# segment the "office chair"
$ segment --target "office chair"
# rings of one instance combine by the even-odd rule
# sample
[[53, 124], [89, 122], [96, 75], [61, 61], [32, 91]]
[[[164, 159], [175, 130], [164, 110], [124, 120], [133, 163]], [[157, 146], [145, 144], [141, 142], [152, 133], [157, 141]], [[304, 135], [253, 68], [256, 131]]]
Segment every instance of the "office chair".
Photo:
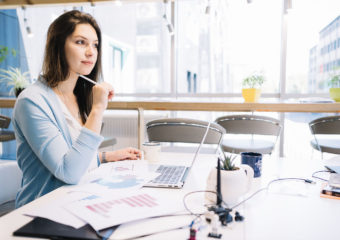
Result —
[[0, 190], [1, 188], [0, 195], [0, 217], [10, 212], [15, 209], [15, 198], [18, 191], [21, 185], [22, 176], [22, 172], [18, 166], [16, 161], [2, 160], [0, 160]]
[[[215, 122], [225, 128], [227, 133], [224, 137], [221, 146], [223, 151], [237, 154], [243, 152], [255, 152], [265, 154], [271, 154], [274, 148], [281, 131], [281, 126], [280, 121], [274, 118], [262, 116], [254, 115], [226, 115], [228, 116], [223, 116], [216, 119]], [[242, 138], [236, 138], [234, 134], [242, 134]], [[263, 139], [265, 135], [267, 139]], [[269, 140], [269, 136], [271, 136]]]
[[1, 127], [0, 134], [0, 142], [3, 142], [10, 141], [15, 139], [14, 131], [4, 130], [2, 129], [6, 129], [8, 128], [11, 121], [11, 118], [8, 117], [3, 115], [0, 115], [0, 129]]
[[[176, 142], [183, 143], [199, 143], [201, 142], [209, 122], [194, 119], [182, 118], [165, 118], [151, 121], [146, 124], [146, 128], [149, 141], [165, 142], [176, 143]], [[224, 128], [215, 123], [211, 123], [207, 136], [204, 143], [207, 144], [215, 144], [220, 145], [223, 135], [225, 132]]]
[[312, 147], [317, 150], [321, 152], [321, 155], [323, 159], [323, 152], [326, 152], [336, 154], [340, 154], [340, 138], [334, 138], [323, 136], [321, 135], [340, 135], [340, 116], [330, 116], [318, 118], [310, 122], [309, 125], [310, 130], [314, 138], [310, 142]]
[[[100, 145], [98, 149], [101, 149], [109, 147], [113, 147], [117, 142], [116, 138], [112, 137], [108, 137], [104, 136], [104, 139]], [[102, 122], [101, 127], [101, 135], [105, 135], [103, 134], [104, 132], [104, 122]]]

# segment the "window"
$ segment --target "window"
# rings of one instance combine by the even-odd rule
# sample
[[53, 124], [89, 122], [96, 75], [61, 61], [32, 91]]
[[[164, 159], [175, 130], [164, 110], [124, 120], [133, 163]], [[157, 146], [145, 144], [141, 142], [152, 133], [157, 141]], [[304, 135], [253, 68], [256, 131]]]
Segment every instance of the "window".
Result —
[[278, 92], [279, 88], [281, 23], [281, 6], [278, 1], [266, 0], [257, 0], [250, 4], [245, 1], [234, 0], [198, 1], [177, 1], [176, 16], [176, 56], [177, 84], [179, 93], [193, 92], [195, 84], [197, 93], [241, 93], [241, 83], [244, 78], [253, 73], [263, 73], [267, 80], [263, 87], [263, 91], [269, 93]]
[[[78, 7], [79, 10], [89, 13], [94, 16], [102, 30], [103, 40], [103, 76], [105, 80], [113, 84], [117, 94], [150, 93], [170, 93], [170, 41], [171, 37], [166, 27], [163, 16], [164, 11], [170, 11], [164, 7], [164, 3], [154, 2], [149, 3], [136, 3], [117, 5], [112, 3], [108, 4], [102, 4], [98, 3], [95, 7], [87, 6]], [[55, 18], [60, 15], [66, 10], [72, 10], [70, 6], [65, 7], [61, 6], [45, 7], [38, 6], [27, 9], [32, 27], [35, 34], [33, 38], [25, 38], [25, 46], [28, 53], [31, 73], [36, 77], [40, 72], [44, 49], [46, 38], [46, 34], [48, 27]], [[18, 11], [23, 18], [22, 10], [18, 9]], [[48, 19], [42, 22], [41, 19]]]
[[[293, 1], [293, 8], [285, 16], [287, 23], [287, 39], [286, 84], [288, 93], [297, 93], [301, 94], [312, 93], [324, 93], [328, 92], [328, 87], [327, 82], [337, 65], [336, 63], [340, 57], [339, 47], [337, 47], [336, 41], [339, 42], [340, 28], [338, 23], [340, 20], [340, 1], [336, 0], [316, 0], [312, 1], [306, 0]], [[312, 49], [316, 49], [315, 52], [311, 52]], [[314, 71], [314, 69], [319, 69], [319, 71]]]

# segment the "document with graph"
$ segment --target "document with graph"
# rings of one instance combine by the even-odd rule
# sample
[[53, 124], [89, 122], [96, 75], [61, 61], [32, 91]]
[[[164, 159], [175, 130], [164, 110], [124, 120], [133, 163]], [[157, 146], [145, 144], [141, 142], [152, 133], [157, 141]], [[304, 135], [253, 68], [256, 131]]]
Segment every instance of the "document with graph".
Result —
[[99, 230], [124, 223], [156, 216], [159, 216], [173, 213], [184, 210], [182, 202], [177, 199], [171, 199], [171, 197], [150, 192], [143, 190], [138, 190], [136, 191], [109, 197], [101, 197], [79, 201], [66, 205], [65, 208], [73, 214], [91, 225], [95, 230]]
[[99, 177], [86, 184], [78, 185], [73, 187], [71, 191], [85, 192], [93, 194], [102, 196], [103, 195], [112, 195], [116, 193], [120, 194], [123, 191], [133, 191], [141, 188], [145, 184], [150, 181], [154, 178], [160, 174], [149, 172], [139, 172], [123, 171], [121, 172], [112, 174], [111, 176]]
[[158, 176], [159, 176], [159, 173], [151, 172], [148, 169], [148, 164], [144, 161], [122, 161], [118, 162], [110, 163], [106, 164], [102, 164], [100, 168], [96, 169], [89, 177], [88, 175], [87, 181], [83, 181], [82, 183], [72, 187], [72, 191], [83, 192], [89, 193], [102, 196], [102, 195], [106, 195], [119, 194], [123, 191], [133, 191], [141, 188], [147, 183]]

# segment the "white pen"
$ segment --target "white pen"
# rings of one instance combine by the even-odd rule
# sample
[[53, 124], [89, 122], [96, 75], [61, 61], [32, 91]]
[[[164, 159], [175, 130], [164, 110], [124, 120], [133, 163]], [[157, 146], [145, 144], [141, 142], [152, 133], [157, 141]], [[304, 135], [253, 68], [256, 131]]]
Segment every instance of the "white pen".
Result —
[[87, 77], [79, 74], [77, 75], [82, 78], [95, 85], [99, 84], [98, 83]]

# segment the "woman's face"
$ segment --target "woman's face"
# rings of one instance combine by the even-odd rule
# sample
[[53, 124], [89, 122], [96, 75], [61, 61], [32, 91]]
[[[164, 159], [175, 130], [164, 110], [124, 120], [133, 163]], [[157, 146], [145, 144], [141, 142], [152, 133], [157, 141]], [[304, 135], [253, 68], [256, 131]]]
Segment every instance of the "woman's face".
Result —
[[96, 63], [98, 54], [98, 38], [95, 29], [89, 24], [78, 24], [74, 31], [71, 35], [67, 37], [65, 44], [65, 53], [67, 61], [69, 67], [70, 75], [77, 74], [86, 75], [90, 74]]

